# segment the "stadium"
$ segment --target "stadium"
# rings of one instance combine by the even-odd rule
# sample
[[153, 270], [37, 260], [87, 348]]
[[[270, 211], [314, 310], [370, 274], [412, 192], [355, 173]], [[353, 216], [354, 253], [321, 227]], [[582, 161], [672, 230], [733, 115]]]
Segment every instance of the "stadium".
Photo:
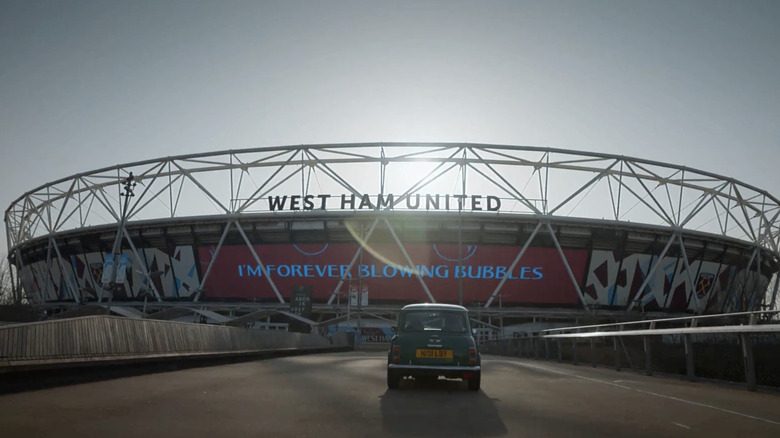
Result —
[[672, 314], [714, 314], [778, 308], [778, 272], [780, 268], [780, 201], [766, 191], [720, 175], [675, 164], [614, 155], [538, 147], [453, 143], [368, 143], [281, 146], [186, 155], [135, 162], [84, 172], [46, 184], [20, 196], [4, 212], [9, 260], [15, 268], [14, 291], [55, 318], [108, 312], [129, 317], [189, 320], [219, 324], [332, 328], [336, 326], [387, 326], [404, 304], [423, 302], [455, 303], [467, 306], [486, 329], [559, 320], [596, 321], [625, 320]]

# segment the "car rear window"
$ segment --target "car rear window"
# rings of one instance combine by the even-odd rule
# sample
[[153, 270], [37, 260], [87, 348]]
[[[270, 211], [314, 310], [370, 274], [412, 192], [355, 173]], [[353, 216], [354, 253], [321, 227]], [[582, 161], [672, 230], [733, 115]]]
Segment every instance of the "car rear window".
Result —
[[404, 313], [400, 322], [401, 329], [405, 332], [430, 331], [438, 331], [456, 333], [466, 333], [468, 329], [466, 314], [462, 312], [437, 310], [423, 310], [419, 311], [409, 311]]

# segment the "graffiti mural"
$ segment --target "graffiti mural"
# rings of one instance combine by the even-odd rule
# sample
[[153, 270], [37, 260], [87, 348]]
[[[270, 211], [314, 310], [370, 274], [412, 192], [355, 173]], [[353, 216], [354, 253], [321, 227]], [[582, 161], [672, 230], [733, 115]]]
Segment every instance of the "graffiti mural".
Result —
[[[193, 246], [174, 246], [169, 252], [156, 248], [139, 249], [140, 258], [127, 249], [123, 254], [129, 257], [130, 263], [123, 285], [113, 292], [113, 299], [121, 300], [147, 297], [156, 299], [156, 294], [165, 299], [189, 298], [201, 286]], [[45, 260], [23, 266], [21, 278], [31, 300], [35, 300], [40, 296], [45, 301], [70, 301], [80, 297], [81, 301], [96, 301], [108, 298], [109, 292], [103, 288], [101, 282], [104, 266], [105, 254], [100, 252], [92, 252], [72, 255], [60, 264], [57, 258], [52, 259], [48, 271]]]
[[[725, 306], [731, 306], [731, 310], [738, 308], [748, 308], [749, 302], [740, 302], [754, 291], [766, 286], [766, 278], [746, 280], [745, 271], [737, 272], [735, 267], [715, 262], [693, 260], [687, 265], [681, 257], [665, 257], [659, 261], [657, 256], [648, 254], [631, 254], [619, 259], [614, 251], [593, 250], [591, 254], [591, 259], [585, 286], [585, 295], [589, 304], [597, 304], [607, 306], [627, 306], [633, 303], [644, 309], [669, 309], [686, 310], [694, 312], [719, 311]], [[735, 275], [744, 280], [735, 279]], [[647, 285], [640, 290], [643, 284]]]

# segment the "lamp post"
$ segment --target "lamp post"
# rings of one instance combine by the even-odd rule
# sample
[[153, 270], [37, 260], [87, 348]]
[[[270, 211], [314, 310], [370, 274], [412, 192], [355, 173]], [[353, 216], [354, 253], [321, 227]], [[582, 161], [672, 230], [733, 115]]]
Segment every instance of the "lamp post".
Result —
[[[336, 296], [337, 298], [336, 311], [337, 309], [337, 317], [341, 317], [342, 308], [341, 307], [340, 301], [341, 295], [345, 297], [347, 301], [347, 305], [346, 322], [348, 328], [350, 320], [350, 308], [351, 292], [349, 289], [346, 291], [339, 291]], [[337, 332], [340, 327], [340, 321], [337, 321]]]
[[504, 337], [504, 319], [502, 303], [502, 297], [504, 296], [511, 297], [511, 294], [506, 294], [500, 293], [497, 295], [499, 302], [499, 308], [500, 330], [500, 338], [503, 339]]
[[502, 339], [504, 338], [504, 330], [503, 319], [502, 298], [503, 294], [499, 293], [498, 295], [499, 301], [499, 309], [500, 329], [500, 334], [499, 338]]
[[136, 270], [136, 272], [142, 275], [144, 279], [144, 284], [143, 289], [141, 293], [144, 299], [143, 313], [146, 317], [147, 301], [150, 294], [150, 289], [154, 286], [150, 284], [154, 278], [158, 278], [162, 276], [165, 272], [158, 270], [147, 273], [142, 271]]
[[128, 209], [130, 198], [134, 196], [133, 190], [136, 185], [132, 171], [123, 183], [124, 192], [120, 192], [120, 196], [124, 196], [124, 200], [120, 208], [120, 217], [117, 231], [112, 249], [113, 259], [113, 264], [110, 281], [107, 286], [110, 292], [108, 302], [107, 313], [110, 314], [113, 295], [119, 288], [117, 281], [122, 239], [126, 222]]

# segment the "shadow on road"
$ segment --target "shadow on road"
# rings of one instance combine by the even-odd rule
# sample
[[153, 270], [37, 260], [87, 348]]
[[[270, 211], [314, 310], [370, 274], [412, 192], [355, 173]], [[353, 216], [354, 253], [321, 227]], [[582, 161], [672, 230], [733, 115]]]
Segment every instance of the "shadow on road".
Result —
[[466, 389], [466, 385], [463, 381], [441, 379], [433, 381], [402, 380], [400, 388], [392, 391], [388, 390], [381, 396], [380, 408], [382, 417], [383, 429], [386, 433], [401, 436], [436, 437], [485, 437], [506, 435], [507, 430], [492, 400], [483, 391], [475, 392]]

